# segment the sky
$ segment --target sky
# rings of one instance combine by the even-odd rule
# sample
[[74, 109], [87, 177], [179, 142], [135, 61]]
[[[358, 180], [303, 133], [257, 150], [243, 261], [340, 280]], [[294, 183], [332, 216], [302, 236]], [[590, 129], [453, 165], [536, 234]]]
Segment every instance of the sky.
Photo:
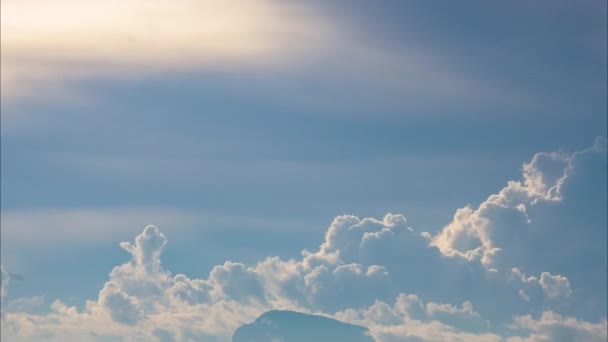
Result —
[[606, 1], [468, 1], [450, 2], [402, 1], [130, 0], [123, 1], [7, 0], [1, 3], [1, 194], [2, 341], [149, 341], [228, 341], [238, 327], [273, 309], [312, 313], [367, 327], [376, 341], [605, 341], [607, 328], [607, 96]]

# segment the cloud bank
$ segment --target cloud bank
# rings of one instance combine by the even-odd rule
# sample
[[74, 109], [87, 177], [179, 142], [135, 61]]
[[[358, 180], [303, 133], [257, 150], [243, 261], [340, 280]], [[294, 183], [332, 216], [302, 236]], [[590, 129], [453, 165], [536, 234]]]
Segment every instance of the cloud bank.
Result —
[[[569, 242], [560, 238], [564, 229], [570, 239], [585, 239], [584, 228], [597, 233], [606, 227], [595, 221], [582, 226], [574, 237], [569, 225], [546, 225], [542, 220], [543, 215], [575, 209], [588, 191], [576, 191], [588, 181], [594, 182], [605, 177], [606, 139], [598, 138], [592, 147], [573, 153], [539, 153], [523, 166], [522, 180], [508, 182], [507, 186], [473, 209], [469, 206], [456, 211], [453, 221], [435, 233], [421, 232], [409, 226], [405, 215], [389, 214], [380, 219], [343, 215], [334, 218], [317, 250], [303, 250], [300, 258], [285, 260], [272, 256], [251, 265], [230, 261], [214, 267], [205, 278], [192, 278], [183, 274], [172, 274], [162, 266], [161, 256], [169, 240], [156, 226], [148, 226], [131, 241], [119, 244], [130, 256], [129, 262], [114, 267], [95, 299], [88, 300], [81, 309], [56, 299], [46, 313], [33, 313], [20, 309], [18, 303], [2, 307], [2, 340], [33, 340], [84, 341], [121, 336], [126, 340], [189, 340], [226, 341], [239, 326], [251, 322], [263, 312], [274, 309], [284, 309], [319, 314], [368, 327], [376, 341], [518, 341], [579, 340], [598, 341], [606, 339], [605, 283], [596, 288], [590, 287], [584, 281], [591, 271], [606, 276], [606, 259], [594, 260], [599, 268], [594, 268], [589, 258], [597, 255], [589, 243], [583, 253], [574, 248], [565, 258], [580, 258], [590, 266], [586, 269], [571, 267], [556, 268], [553, 261], [537, 257], [546, 248], [567, 247]], [[541, 230], [545, 243], [530, 249], [520, 241], [538, 233], [538, 220], [553, 236]], [[8, 272], [2, 267], [2, 295], [6, 294]], [[598, 307], [580, 308], [580, 302], [595, 302]], [[596, 247], [605, 253], [605, 241]]]

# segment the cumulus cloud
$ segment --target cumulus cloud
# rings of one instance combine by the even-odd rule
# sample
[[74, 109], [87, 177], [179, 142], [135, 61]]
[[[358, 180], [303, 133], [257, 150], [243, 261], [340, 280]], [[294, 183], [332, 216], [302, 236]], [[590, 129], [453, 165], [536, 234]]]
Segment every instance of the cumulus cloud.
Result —
[[454, 306], [450, 304], [429, 302], [425, 303], [416, 295], [400, 294], [391, 305], [378, 301], [366, 308], [360, 309], [350, 309], [335, 313], [335, 316], [346, 321], [367, 326], [376, 340], [381, 341], [502, 341], [501, 337], [491, 332], [489, 322], [480, 318], [470, 302], [465, 302], [460, 306]]
[[[320, 311], [342, 320], [368, 326], [378, 341], [415, 340], [499, 340], [498, 336], [490, 331], [489, 322], [481, 318], [471, 302], [467, 301], [458, 306], [446, 303], [424, 302], [416, 295], [400, 293], [392, 305], [375, 299], [369, 306], [362, 306], [352, 299], [356, 296], [375, 298], [368, 281], [385, 279], [389, 274], [384, 267], [375, 265], [365, 268], [359, 264], [343, 263], [339, 245], [334, 238], [343, 226], [334, 224], [329, 230], [325, 241], [316, 253], [307, 252], [301, 261], [269, 258], [252, 267], [230, 261], [214, 267], [207, 279], [191, 279], [184, 275], [172, 276], [162, 268], [160, 257], [168, 239], [154, 226], [148, 226], [131, 242], [124, 242], [120, 245], [132, 255], [130, 261], [113, 269], [109, 279], [100, 292], [97, 300], [88, 302], [83, 312], [56, 300], [47, 315], [28, 314], [24, 312], [10, 312], [2, 318], [4, 336], [36, 340], [50, 337], [57, 340], [82, 338], [86, 336], [104, 336], [121, 335], [142, 338], [162, 337], [172, 339], [203, 338], [207, 340], [226, 340], [239, 325], [251, 320], [264, 311], [273, 308], [288, 308], [307, 311]], [[381, 226], [376, 232], [394, 229], [390, 215], [383, 220], [361, 220], [351, 217], [335, 219], [334, 223], [347, 221], [359, 236], [370, 236], [370, 223]], [[344, 301], [343, 306], [364, 307], [360, 309], [347, 308], [334, 314], [331, 308], [338, 304], [326, 306], [321, 302], [337, 297]], [[514, 272], [527, 281], [537, 278], [527, 277], [518, 270]], [[347, 292], [359, 290], [350, 297]], [[101, 327], [97, 322], [105, 322]]]
[[[172, 336], [177, 339], [184, 339], [188, 336], [203, 336], [207, 340], [226, 340], [239, 325], [252, 320], [262, 312], [274, 308], [326, 313], [330, 314], [338, 310], [371, 305], [385, 293], [395, 293], [390, 285], [389, 270], [379, 265], [363, 263], [366, 241], [389, 237], [396, 232], [404, 230], [406, 221], [402, 215], [387, 214], [382, 220], [358, 218], [354, 216], [338, 216], [328, 230], [325, 240], [316, 252], [303, 251], [301, 260], [282, 260], [273, 256], [251, 266], [229, 261], [212, 269], [207, 279], [192, 279], [182, 274], [173, 276], [161, 266], [161, 255], [167, 243], [166, 236], [154, 226], [148, 226], [131, 242], [124, 242], [120, 245], [131, 255], [130, 261], [114, 268], [96, 300], [89, 300], [82, 311], [58, 301], [53, 303], [51, 314], [42, 315], [12, 312], [3, 317], [3, 325], [13, 327], [5, 330], [11, 335], [34, 340], [43, 335], [51, 335], [58, 339], [85, 335], [90, 332], [101, 335], [125, 334], [134, 338], [148, 338], [152, 336]], [[429, 307], [432, 316], [437, 318], [470, 309], [466, 302], [461, 310], [446, 306]], [[408, 297], [404, 297], [398, 305], [406, 307]], [[416, 312], [414, 307], [421, 303], [414, 299], [411, 314]], [[96, 325], [97, 320], [105, 323], [103, 327]], [[36, 321], [33, 327], [25, 323]]]
[[530, 298], [526, 290], [536, 292], [535, 287], [540, 289], [548, 299], [553, 300], [564, 299], [571, 296], [573, 292], [568, 277], [561, 275], [553, 275], [548, 272], [541, 272], [540, 277], [532, 276], [528, 276], [518, 268], [514, 268], [511, 270], [512, 276], [516, 281], [521, 283], [522, 287], [519, 291], [519, 296], [525, 301], [530, 301]]
[[[381, 219], [342, 215], [334, 218], [317, 250], [303, 250], [301, 257], [287, 260], [272, 256], [251, 265], [230, 261], [214, 267], [206, 278], [192, 278], [183, 274], [173, 275], [162, 267], [161, 256], [169, 240], [154, 226], [148, 226], [131, 241], [119, 244], [131, 256], [127, 262], [113, 268], [96, 298], [91, 300], [81, 309], [55, 301], [47, 314], [7, 310], [2, 317], [2, 338], [21, 340], [95, 340], [101, 337], [121, 336], [136, 340], [227, 340], [238, 326], [252, 321], [263, 312], [272, 309], [287, 309], [322, 314], [367, 327], [378, 341], [450, 341], [553, 340], [555, 336], [602, 337], [599, 329], [606, 326], [604, 311], [589, 311], [587, 315], [603, 319], [597, 323], [572, 317], [563, 312], [559, 299], [576, 295], [587, 301], [595, 301], [597, 297], [585, 296], [584, 282], [579, 289], [570, 287], [570, 272], [542, 271], [532, 271], [539, 277], [525, 275], [525, 265], [485, 272], [492, 260], [497, 216], [504, 210], [523, 218], [528, 211], [521, 208], [522, 201], [531, 208], [547, 203], [561, 203], [567, 200], [570, 181], [581, 177], [581, 158], [596, 158], [605, 146], [605, 139], [591, 148], [562, 158], [551, 154], [536, 157], [524, 166], [524, 181], [511, 183], [499, 193], [492, 196], [477, 209], [460, 209], [452, 222], [436, 235], [418, 233], [401, 214], [387, 214]], [[544, 174], [545, 162], [562, 169]], [[471, 239], [478, 242], [487, 238], [486, 245], [468, 245]], [[538, 292], [543, 293], [550, 301], [539, 302]], [[6, 291], [5, 271], [3, 267], [3, 295]], [[451, 255], [445, 248], [453, 248], [461, 248]], [[502, 312], [506, 317], [491, 315], [497, 311]], [[535, 254], [528, 253], [524, 257], [533, 260]], [[512, 245], [503, 244], [505, 254]], [[539, 316], [525, 315], [531, 312], [543, 313]]]
[[534, 276], [528, 276], [518, 268], [514, 267], [511, 271], [514, 276], [524, 284], [529, 283], [536, 283], [538, 280], [538, 278]]
[[[523, 165], [523, 181], [509, 181], [503, 189], [497, 193], [490, 196], [475, 209], [469, 206], [457, 210], [451, 222], [432, 238], [431, 244], [439, 249], [444, 255], [452, 257], [459, 257], [469, 260], [479, 260], [485, 265], [494, 265], [494, 255], [502, 251], [493, 237], [495, 229], [494, 224], [494, 218], [502, 215], [519, 216], [526, 221], [529, 220], [526, 210], [527, 206], [532, 205], [540, 201], [557, 201], [561, 200], [560, 188], [567, 176], [564, 169], [568, 165], [569, 157], [556, 153], [537, 153], [530, 162]], [[541, 171], [544, 164], [548, 164], [555, 169], [562, 170], [561, 176], [548, 177], [545, 172]]]
[[[528, 211], [543, 202], [561, 202], [563, 198], [563, 190], [581, 160], [589, 157], [606, 160], [606, 138], [596, 138], [594, 145], [586, 149], [574, 153], [556, 152], [541, 152], [534, 155], [530, 162], [524, 163], [522, 169], [522, 179], [509, 181], [505, 187], [498, 192], [491, 195], [476, 208], [468, 206], [457, 210], [452, 221], [430, 239], [430, 243], [446, 256], [462, 258], [469, 261], [478, 260], [488, 268], [495, 266], [502, 260], [511, 258], [513, 254], [508, 247], [520, 248], [523, 246], [508, 246], [518, 243], [519, 235], [528, 237], [530, 230], [526, 226], [533, 222]], [[501, 265], [509, 267], [517, 265]]]
[[[385, 234], [396, 228], [394, 222], [406, 223], [401, 216], [388, 215], [382, 220], [338, 217], [329, 229], [325, 240], [317, 252], [304, 252], [302, 260], [282, 260], [276, 257], [267, 259], [252, 267], [240, 263], [230, 262], [214, 267], [207, 279], [192, 279], [182, 274], [173, 276], [162, 267], [160, 258], [167, 243], [166, 237], [155, 226], [148, 226], [131, 242], [124, 242], [120, 244], [131, 256], [131, 260], [114, 268], [96, 300], [88, 301], [83, 311], [55, 300], [48, 314], [35, 314], [22, 311], [9, 311], [2, 318], [3, 338], [17, 338], [31, 340], [95, 340], [103, 336], [125, 336], [132, 339], [149, 339], [158, 338], [182, 340], [197, 339], [226, 341], [237, 327], [252, 320], [266, 310], [278, 308], [320, 313], [345, 321], [367, 326], [378, 341], [446, 340], [459, 341], [486, 341], [503, 339], [493, 331], [489, 321], [481, 317], [469, 300], [457, 305], [429, 301], [425, 303], [415, 294], [399, 293], [392, 304], [376, 299], [390, 273], [382, 266], [374, 265], [366, 267], [356, 263], [346, 263], [342, 258], [351, 261], [359, 247], [338, 238], [342, 234], [355, 234], [360, 237]], [[543, 283], [558, 287], [566, 278], [545, 273], [540, 277]], [[527, 282], [537, 281], [535, 277], [528, 277], [516, 268], [513, 273]], [[352, 247], [347, 254], [341, 254], [341, 246]], [[524, 317], [513, 324], [523, 328]], [[337, 297], [343, 302], [322, 303]], [[339, 224], [348, 221], [348, 228]], [[366, 298], [357, 302], [356, 296]]]
[[[62, 337], [86, 334], [97, 319], [106, 323], [104, 328], [98, 327], [92, 331], [98, 334], [124, 334], [128, 326], [127, 335], [140, 338], [150, 337], [155, 334], [177, 336], [178, 340], [190, 335], [224, 339], [240, 325], [254, 318], [262, 312], [272, 308], [298, 308], [302, 310], [330, 309], [352, 305], [360, 296], [364, 299], [361, 303], [372, 302], [374, 293], [381, 290], [374, 285], [387, 279], [387, 271], [377, 264], [366, 267], [356, 263], [345, 263], [339, 253], [340, 246], [329, 237], [325, 245], [336, 249], [331, 252], [323, 250], [311, 254], [298, 261], [294, 260], [284, 261], [277, 258], [269, 258], [252, 267], [229, 261], [212, 269], [207, 279], [193, 279], [181, 274], [173, 276], [162, 267], [160, 257], [167, 243], [166, 237], [154, 226], [148, 226], [131, 242], [124, 242], [119, 245], [132, 256], [130, 261], [114, 268], [96, 300], [87, 301], [83, 312], [57, 301], [52, 305], [53, 311], [47, 316], [30, 317], [24, 313], [11, 313], [5, 317], [3, 323], [18, 328], [7, 329], [7, 333], [13, 332], [21, 337], [36, 339], [38, 332]], [[373, 228], [365, 231], [380, 231], [391, 226], [390, 220], [381, 221], [369, 219], [363, 220], [351, 218], [352, 222], [372, 224]], [[22, 323], [38, 320], [35, 331], [26, 328]], [[347, 302], [333, 299], [342, 293], [347, 294]], [[63, 331], [70, 326], [70, 332]]]
[[608, 321], [604, 320], [596, 323], [581, 321], [572, 317], [564, 317], [552, 311], [544, 311], [537, 320], [530, 315], [520, 316], [515, 318], [512, 328], [526, 334], [523, 336], [514, 336], [507, 339], [508, 342], [536, 342], [555, 341], [559, 342], [574, 341], [587, 341], [591, 342], [598, 341], [605, 341], [608, 337]]
[[605, 341], [608, 336], [606, 320], [596, 323], [581, 321], [571, 317], [563, 317], [551, 311], [544, 311], [539, 319], [535, 319], [528, 315], [514, 318], [515, 323], [511, 325], [512, 331], [505, 336], [489, 332], [483, 333], [473, 333], [458, 329], [438, 321], [423, 322], [419, 321], [408, 321], [400, 325], [371, 325], [370, 330], [377, 341], [399, 341], [403, 342], [420, 341], [500, 341], [514, 342], [585, 341]]
[[143, 313], [139, 308], [136, 299], [121, 291], [120, 287], [116, 284], [112, 282], [107, 282], [99, 294], [99, 303], [109, 314], [112, 320], [116, 322], [129, 325], [133, 325], [142, 319]]
[[32, 297], [22, 297], [11, 300], [7, 305], [7, 311], [12, 312], [17, 312], [34, 313], [43, 309], [44, 304], [45, 300], [44, 296], [36, 296]]
[[549, 298], [554, 299], [560, 297], [566, 297], [571, 296], [572, 292], [568, 278], [560, 275], [552, 275], [548, 272], [543, 272], [539, 281], [540, 284], [545, 293]]
[[[23, 312], [8, 312], [2, 317], [3, 339], [48, 340], [95, 340], [104, 336], [124, 336], [130, 339], [151, 340], [159, 336], [171, 336], [177, 340], [213, 340], [217, 338], [224, 340], [238, 326], [253, 318], [266, 308], [263, 303], [237, 302], [244, 299], [234, 292], [236, 284], [243, 279], [242, 269], [231, 264], [216, 267], [211, 273], [209, 279], [191, 279], [182, 274], [173, 276], [162, 267], [160, 257], [168, 239], [154, 226], [148, 226], [131, 242], [124, 242], [120, 244], [131, 256], [130, 261], [115, 267], [109, 275], [109, 279], [100, 291], [97, 299], [87, 301], [83, 311], [55, 300], [48, 314], [30, 314]], [[254, 292], [243, 285], [242, 293]]]
[[392, 305], [381, 302], [377, 302], [366, 308], [356, 310], [350, 309], [336, 313], [335, 317], [348, 322], [359, 324], [369, 327], [373, 337], [378, 341], [506, 341], [510, 342], [527, 341], [605, 341], [608, 336], [608, 322], [605, 318], [596, 323], [579, 320], [573, 317], [566, 317], [551, 311], [544, 311], [536, 318], [531, 315], [519, 316], [514, 317], [507, 330], [501, 334], [496, 333], [489, 321], [483, 319], [474, 309], [470, 302], [465, 302], [460, 306], [430, 302], [425, 303], [415, 295], [400, 294]]
[[254, 269], [246, 267], [243, 263], [235, 263], [228, 261], [222, 265], [214, 267], [210, 274], [209, 280], [213, 286], [215, 298], [230, 298], [241, 302], [245, 302], [253, 300], [261, 301], [265, 301], [265, 296], [262, 284], [258, 274]]
[[123, 242], [119, 245], [132, 255], [132, 267], [138, 269], [147, 274], [157, 274], [161, 271], [160, 256], [167, 242], [167, 240], [163, 234], [154, 226], [147, 226], [140, 235], [137, 236], [134, 243], [127, 242]]

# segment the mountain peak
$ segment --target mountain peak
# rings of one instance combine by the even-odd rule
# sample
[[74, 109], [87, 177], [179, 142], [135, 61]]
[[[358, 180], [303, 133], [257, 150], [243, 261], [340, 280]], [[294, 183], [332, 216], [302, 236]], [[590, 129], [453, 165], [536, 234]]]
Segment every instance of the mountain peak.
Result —
[[317, 315], [312, 315], [293, 311], [279, 310], [271, 310], [261, 315], [252, 323], [243, 325], [236, 330], [232, 339], [233, 342], [267, 342], [271, 341], [294, 342], [314, 341], [321, 342], [349, 341], [354, 342], [372, 342], [375, 340], [370, 336], [367, 328], [342, 322], [331, 318]]

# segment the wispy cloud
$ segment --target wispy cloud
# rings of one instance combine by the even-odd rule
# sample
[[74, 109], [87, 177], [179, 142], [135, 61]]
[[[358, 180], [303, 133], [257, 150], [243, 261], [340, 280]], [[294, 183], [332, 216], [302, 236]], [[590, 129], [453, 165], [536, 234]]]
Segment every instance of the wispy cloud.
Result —
[[163, 208], [144, 208], [92, 209], [55, 209], [12, 211], [3, 210], [1, 221], [2, 225], [2, 243], [21, 244], [27, 241], [29, 245], [38, 243], [43, 244], [53, 241], [67, 243], [73, 242], [86, 243], [111, 239], [122, 236], [128, 236], [137, 231], [137, 227], [152, 222], [160, 221], [168, 226], [185, 228], [190, 227], [201, 221], [201, 217], [188, 212]]
[[74, 243], [87, 245], [107, 241], [111, 241], [117, 238], [126, 238], [135, 234], [142, 225], [153, 223], [167, 227], [172, 231], [209, 231], [231, 229], [262, 229], [270, 231], [285, 231], [285, 229], [302, 230], [308, 230], [310, 227], [288, 220], [267, 219], [263, 217], [247, 216], [241, 216], [231, 213], [208, 212], [197, 210], [180, 210], [162, 207], [123, 208], [75, 208], [53, 209], [13, 210], [3, 210], [1, 219], [2, 229], [2, 245], [7, 247], [16, 245], [29, 248], [41, 244], [54, 243], [69, 244]]
[[[291, 89], [290, 99], [303, 106], [324, 108], [345, 105], [352, 101], [351, 93], [357, 93], [367, 101], [378, 104], [415, 108], [428, 106], [428, 99], [441, 94], [446, 101], [493, 101], [525, 103], [533, 100], [528, 95], [482, 79], [451, 60], [440, 47], [422, 43], [424, 39], [411, 31], [398, 44], [388, 44], [373, 36], [360, 35], [355, 23], [345, 20], [335, 8], [312, 2], [289, 2], [258, 0], [219, 1], [211, 0], [144, 1], [140, 0], [98, 2], [66, 0], [52, 1], [31, 0], [23, 1], [7, 0], [2, 3], [2, 93], [6, 100], [22, 99], [36, 93], [37, 97], [64, 99], [74, 102], [91, 96], [73, 84], [77, 81], [130, 79], [204, 70], [270, 71], [263, 82], [277, 89], [266, 96], [282, 95], [285, 89]], [[273, 79], [271, 74], [284, 71], [295, 72], [301, 81], [293, 84], [282, 84], [284, 78]], [[321, 81], [323, 90], [307, 89], [305, 96], [298, 93], [298, 84]], [[251, 87], [248, 80], [243, 91], [256, 93], [265, 87]], [[306, 79], [313, 74], [313, 80]]]
[[319, 44], [330, 31], [329, 25], [308, 6], [260, 0], [248, 1], [194, 1], [188, 0], [166, 1], [85, 1], [63, 0], [50, 2], [37, 0], [19, 1], [2, 1], [2, 91], [4, 96], [26, 95], [39, 81], [61, 86], [62, 82], [90, 77], [122, 77], [143, 72], [166, 72], [211, 66], [218, 68], [231, 65], [270, 64], [293, 58], [295, 53]]

